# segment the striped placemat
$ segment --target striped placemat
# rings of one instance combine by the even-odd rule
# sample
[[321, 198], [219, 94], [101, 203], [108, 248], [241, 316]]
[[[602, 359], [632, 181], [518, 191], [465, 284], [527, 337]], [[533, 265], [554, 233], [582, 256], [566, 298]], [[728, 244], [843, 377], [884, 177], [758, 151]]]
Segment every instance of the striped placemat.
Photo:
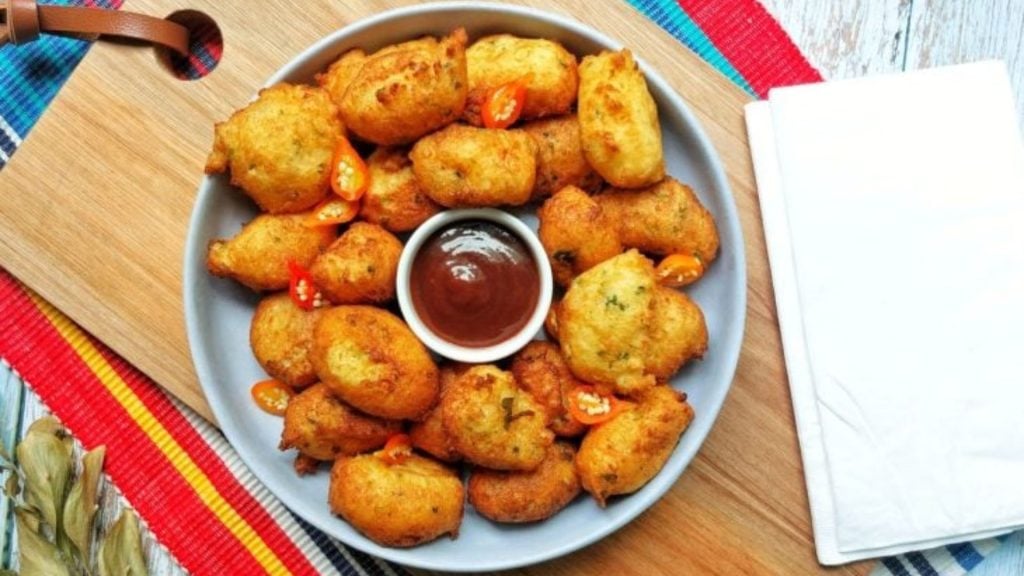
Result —
[[[225, 567], [238, 574], [272, 573], [317, 574], [328, 573], [386, 575], [406, 573], [403, 569], [339, 544], [291, 514], [251, 475], [219, 432], [57, 311], [0, 269], [0, 358], [9, 363], [86, 447], [108, 445], [106, 472], [159, 540], [188, 572], [199, 575], [224, 573]], [[771, 87], [822, 80], [779, 26], [756, 0], [625, 0], [753, 95], [764, 97]], [[88, 49], [87, 41], [48, 37], [27, 46], [0, 48], [0, 168], [6, 163]], [[878, 565], [875, 574], [960, 575], [979, 563], [999, 542], [991, 540], [886, 559]], [[182, 74], [201, 74], [213, 48], [201, 45], [193, 46], [196, 58]], [[66, 0], [53, 3], [90, 5], [99, 8], [119, 8], [123, 0]]]

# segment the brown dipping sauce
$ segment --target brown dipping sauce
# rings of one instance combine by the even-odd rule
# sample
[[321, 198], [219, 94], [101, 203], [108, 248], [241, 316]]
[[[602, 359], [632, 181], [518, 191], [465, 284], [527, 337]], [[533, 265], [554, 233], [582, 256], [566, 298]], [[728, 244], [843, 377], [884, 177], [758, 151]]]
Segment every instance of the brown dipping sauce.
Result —
[[498, 224], [481, 220], [467, 220], [453, 223], [439, 230], [422, 245], [412, 264], [410, 289], [413, 305], [421, 320], [431, 331], [450, 343], [473, 348], [491, 346], [512, 337], [527, 324], [539, 300], [540, 280], [536, 262], [525, 243], [516, 235]]

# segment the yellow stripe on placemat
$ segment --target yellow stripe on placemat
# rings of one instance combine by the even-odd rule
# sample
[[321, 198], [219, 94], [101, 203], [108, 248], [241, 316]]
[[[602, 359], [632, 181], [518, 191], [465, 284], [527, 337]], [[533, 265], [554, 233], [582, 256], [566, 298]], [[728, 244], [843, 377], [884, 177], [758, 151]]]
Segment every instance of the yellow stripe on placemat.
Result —
[[223, 497], [206, 474], [201, 470], [184, 449], [110, 365], [82, 331], [54, 307], [31, 291], [27, 291], [30, 298], [91, 371], [167, 458], [183, 478], [195, 491], [201, 500], [222, 523], [270, 574], [291, 574], [281, 561], [256, 532]]

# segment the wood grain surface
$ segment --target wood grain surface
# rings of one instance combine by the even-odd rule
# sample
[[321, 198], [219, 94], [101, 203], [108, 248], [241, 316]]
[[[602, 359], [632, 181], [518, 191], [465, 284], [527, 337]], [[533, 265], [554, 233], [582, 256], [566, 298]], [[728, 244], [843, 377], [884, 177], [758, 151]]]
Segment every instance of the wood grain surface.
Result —
[[[191, 207], [214, 123], [245, 103], [267, 76], [315, 40], [360, 16], [413, 1], [303, 3], [269, 0], [246, 4], [190, 0], [189, 7], [207, 12], [220, 23], [225, 39], [225, 57], [215, 74], [191, 84], [174, 80], [156, 65], [151, 51], [100, 43], [88, 55], [7, 168], [0, 182], [0, 264], [201, 414], [211, 416], [195, 378], [185, 340], [181, 296], [182, 251]], [[749, 279], [747, 330], [736, 378], [718, 421], [696, 459], [665, 498], [629, 526], [583, 552], [520, 572], [530, 574], [651, 573], [810, 574], [822, 571], [814, 559], [810, 523], [779, 340], [770, 279], [742, 115], [748, 96], [623, 2], [533, 0], [530, 4], [566, 13], [628, 43], [635, 52], [662, 72], [689, 103], [722, 156], [742, 219]], [[129, 4], [132, 9], [162, 16], [180, 7], [170, 0], [137, 0]], [[837, 573], [864, 574], [868, 563], [836, 569]]]

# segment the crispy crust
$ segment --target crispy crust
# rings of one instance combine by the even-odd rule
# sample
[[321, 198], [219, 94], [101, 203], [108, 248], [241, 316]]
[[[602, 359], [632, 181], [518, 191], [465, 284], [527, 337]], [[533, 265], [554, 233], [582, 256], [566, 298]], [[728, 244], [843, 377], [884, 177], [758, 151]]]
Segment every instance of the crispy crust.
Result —
[[397, 267], [403, 245], [393, 234], [374, 224], [355, 222], [315, 260], [310, 268], [315, 284], [333, 304], [383, 303], [395, 297]]
[[537, 469], [527, 472], [506, 472], [475, 468], [470, 476], [468, 484], [468, 497], [470, 502], [481, 515], [497, 522], [518, 523], [539, 521], [551, 517], [571, 502], [582, 490], [574, 464], [575, 450], [569, 443], [558, 442], [549, 446], [544, 460]]

